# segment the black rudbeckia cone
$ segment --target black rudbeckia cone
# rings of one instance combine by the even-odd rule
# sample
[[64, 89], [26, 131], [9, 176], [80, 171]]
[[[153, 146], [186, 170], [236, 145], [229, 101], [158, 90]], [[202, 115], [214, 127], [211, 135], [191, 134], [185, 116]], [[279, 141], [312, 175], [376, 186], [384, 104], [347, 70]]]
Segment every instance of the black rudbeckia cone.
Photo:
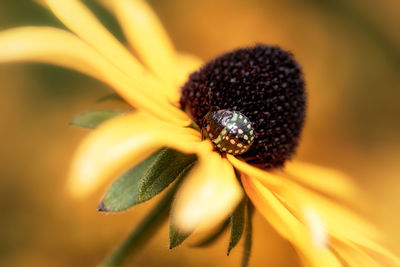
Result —
[[241, 112], [249, 118], [255, 131], [255, 140], [249, 150], [240, 156], [248, 163], [266, 169], [282, 167], [285, 161], [290, 158], [295, 151], [305, 119], [306, 95], [304, 88], [304, 81], [301, 68], [290, 53], [276, 46], [258, 45], [254, 47], [240, 49], [223, 55], [207, 63], [198, 71], [191, 74], [187, 82], [182, 88], [182, 95], [180, 101], [181, 107], [189, 113], [197, 124], [201, 126], [204, 116], [210, 111], [216, 111], [222, 109]]

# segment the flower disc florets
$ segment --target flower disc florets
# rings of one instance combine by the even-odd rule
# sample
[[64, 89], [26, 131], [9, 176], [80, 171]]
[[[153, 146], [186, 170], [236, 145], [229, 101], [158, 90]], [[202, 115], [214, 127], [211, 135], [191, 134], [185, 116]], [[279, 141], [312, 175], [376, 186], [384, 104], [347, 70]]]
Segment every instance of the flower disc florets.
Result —
[[181, 107], [189, 113], [197, 124], [201, 126], [204, 116], [209, 112], [223, 109], [241, 112], [249, 118], [255, 131], [255, 139], [250, 149], [240, 156], [249, 163], [265, 169], [283, 166], [285, 160], [289, 159], [296, 149], [305, 118], [306, 96], [304, 88], [304, 81], [300, 66], [293, 58], [292, 54], [274, 46], [258, 45], [251, 48], [240, 49], [223, 55], [207, 63], [198, 71], [191, 74], [187, 82], [182, 88], [182, 95], [180, 101]]

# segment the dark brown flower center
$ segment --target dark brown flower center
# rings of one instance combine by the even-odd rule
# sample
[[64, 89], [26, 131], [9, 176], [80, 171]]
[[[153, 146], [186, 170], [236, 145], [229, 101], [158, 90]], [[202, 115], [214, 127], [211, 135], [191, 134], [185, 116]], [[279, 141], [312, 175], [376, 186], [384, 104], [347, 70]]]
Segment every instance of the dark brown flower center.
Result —
[[182, 88], [182, 95], [180, 101], [181, 107], [189, 113], [195, 122], [201, 126], [204, 116], [210, 111], [224, 110], [239, 111], [249, 118], [255, 131], [255, 140], [249, 150], [240, 156], [249, 163], [265, 169], [283, 166], [284, 162], [291, 157], [297, 146], [305, 118], [306, 96], [303, 77], [300, 66], [294, 59], [291, 53], [284, 51], [280, 48], [275, 46], [258, 45], [251, 48], [243, 48], [223, 55], [207, 63], [198, 71], [191, 74], [187, 82]]

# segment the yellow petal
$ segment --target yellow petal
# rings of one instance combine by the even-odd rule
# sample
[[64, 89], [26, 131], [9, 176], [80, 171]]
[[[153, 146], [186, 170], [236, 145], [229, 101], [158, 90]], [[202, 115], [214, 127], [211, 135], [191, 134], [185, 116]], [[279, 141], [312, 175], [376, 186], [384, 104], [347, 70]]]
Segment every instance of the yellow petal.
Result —
[[268, 183], [268, 188], [273, 188], [277, 189], [282, 187], [284, 182], [280, 179], [276, 179], [276, 177], [271, 175], [268, 175], [268, 173], [258, 168], [252, 166], [243, 161], [240, 160], [233, 156], [234, 155], [227, 154], [227, 158], [232, 164], [237, 169], [251, 177], [251, 176], [256, 177], [263, 177], [263, 182]]
[[237, 180], [233, 169], [231, 165], [227, 160], [222, 158], [218, 153], [212, 151], [211, 144], [207, 141], [202, 143], [198, 153], [200, 159], [194, 168], [193, 168], [177, 193], [172, 212], [172, 221], [175, 226], [183, 232], [191, 232], [197, 228], [199, 230], [205, 230], [213, 227], [228, 217], [239, 203], [243, 196], [242, 189]]
[[176, 55], [172, 43], [157, 16], [146, 2], [141, 0], [114, 0], [112, 1], [103, 1], [114, 13], [119, 21], [122, 28], [130, 44], [140, 57], [153, 72], [165, 80], [174, 82], [176, 78], [175, 67]]
[[339, 260], [325, 247], [317, 247], [313, 246], [312, 237], [305, 225], [304, 225], [292, 214], [278, 198], [261, 183], [256, 178], [241, 174], [241, 176], [243, 185], [247, 194], [257, 209], [272, 226], [277, 230], [279, 234], [292, 243], [299, 255], [305, 266], [342, 266]]
[[386, 263], [384, 266], [400, 266], [400, 258], [397, 256], [393, 254], [385, 248], [372, 240], [368, 239], [368, 237], [364, 237], [363, 239], [355, 241], [353, 240], [347, 240], [345, 239], [340, 241], [347, 242], [351, 242], [365, 250], [376, 255], [379, 260]]
[[297, 161], [292, 161], [286, 163], [284, 170], [283, 175], [287, 174], [293, 179], [305, 185], [320, 191], [327, 194], [343, 199], [353, 199], [359, 197], [360, 195], [357, 189], [357, 187], [347, 175], [339, 171], [310, 164]]
[[197, 70], [199, 70], [203, 63], [203, 61], [199, 58], [193, 55], [185, 53], [179, 53], [177, 57], [178, 77], [178, 84], [182, 85], [188, 78], [191, 73]]
[[274, 195], [255, 178], [242, 174], [241, 179], [245, 190], [250, 199], [257, 209], [275, 228], [282, 236], [296, 244], [298, 240], [304, 242], [304, 247], [308, 248], [309, 244], [307, 238], [303, 240], [300, 236], [304, 233], [304, 228], [299, 222], [282, 204]]
[[[199, 69], [203, 63], [202, 60], [192, 55], [183, 53], [181, 53], [177, 55], [177, 86], [180, 87], [185, 84], [185, 83], [188, 79], [190, 74], [195, 71]], [[173, 89], [169, 94], [168, 97], [171, 101], [173, 103], [179, 103], [179, 101], [181, 94], [180, 90]]]
[[8, 30], [0, 32], [0, 62], [9, 62], [32, 61], [40, 62], [58, 65], [72, 69], [95, 77], [100, 76], [94, 62], [103, 62], [99, 59], [99, 55], [84, 43], [70, 33], [59, 29], [48, 27], [23, 27], [14, 29]]
[[[166, 85], [150, 76], [137, 60], [107, 31], [93, 15], [83, 4], [76, 0], [45, 0], [47, 4], [54, 14], [69, 28], [81, 38], [87, 42], [97, 50], [119, 69], [121, 73], [125, 74], [130, 81], [131, 86], [140, 92], [149, 99], [153, 99], [154, 102], [167, 101], [165, 89]], [[185, 115], [177, 109], [170, 107], [170, 112], [176, 117], [185, 121]], [[162, 105], [166, 103], [159, 103]]]
[[369, 255], [363, 249], [351, 242], [343, 242], [343, 240], [333, 240], [334, 246], [333, 244], [333, 249], [337, 252], [346, 264], [351, 267], [365, 266], [372, 267], [377, 267], [382, 266]]
[[372, 259], [365, 254], [365, 257], [358, 252], [353, 251], [348, 248], [339, 248], [341, 249], [336, 249], [337, 252], [342, 259], [343, 260], [343, 264], [344, 266], [353, 267], [365, 266], [372, 267], [380, 267], [383, 265], [380, 265]]
[[135, 85], [113, 65], [93, 49], [85, 43], [72, 34], [63, 30], [47, 27], [23, 27], [0, 32], [0, 62], [25, 61], [34, 61], [58, 65], [76, 70], [83, 73], [90, 75], [108, 84], [112, 87], [123, 97], [136, 108], [147, 111], [162, 119], [181, 125], [187, 125], [190, 121], [185, 114], [170, 104], [165, 102], [160, 103], [157, 98], [153, 96], [150, 98], [142, 94], [139, 89], [140, 83]]
[[[304, 183], [298, 184], [282, 172], [272, 171], [264, 171], [249, 165], [239, 160], [232, 156], [228, 156], [228, 158], [236, 168], [245, 173], [255, 176], [247, 179], [242, 177], [243, 186], [255, 205], [258, 202], [260, 212], [266, 217], [264, 218], [273, 220], [273, 214], [266, 204], [269, 201], [275, 201], [274, 196], [281, 202], [281, 213], [278, 217], [285, 218], [280, 222], [275, 218], [278, 222], [275, 223], [271, 222], [278, 231], [298, 247], [298, 252], [307, 251], [307, 244], [298, 246], [299, 240], [307, 240], [307, 234], [303, 234], [303, 238], [293, 238], [292, 232], [283, 229], [295, 229], [296, 222], [293, 218], [298, 218], [300, 224], [306, 225], [310, 229], [309, 234], [312, 238], [315, 248], [315, 241], [320, 244], [320, 228], [325, 227], [325, 234], [329, 235], [336, 242], [346, 243], [347, 249], [352, 250], [356, 247], [360, 251], [360, 255], [356, 253], [358, 258], [347, 261], [352, 264], [363, 262], [364, 264], [350, 266], [371, 266], [365, 263], [373, 260], [366, 252], [361, 253], [363, 248], [381, 256], [385, 262], [390, 262], [390, 266], [400, 266], [399, 259], [373, 241], [379, 235], [374, 227], [335, 201], [302, 185], [306, 185], [313, 184], [311, 187], [316, 188], [314, 181], [308, 181], [306, 177], [301, 177], [301, 181], [307, 181]], [[309, 255], [310, 249], [305, 258], [301, 257], [305, 262], [310, 261], [316, 263], [322, 259], [327, 262], [320, 266], [332, 266], [328, 264], [340, 264], [338, 258], [330, 252], [323, 250], [316, 259]], [[343, 260], [347, 260], [353, 252], [335, 250]], [[335, 171], [327, 170], [327, 174], [325, 177], [337, 177], [338, 173], [334, 176]], [[315, 167], [318, 171], [313, 174], [317, 173], [324, 176], [324, 169]], [[311, 208], [315, 216], [310, 217], [306, 211]], [[320, 191], [328, 190], [323, 186], [317, 186]], [[291, 225], [285, 225], [285, 221], [290, 222], [291, 219]], [[285, 214], [284, 209], [287, 209], [286, 217], [282, 216]], [[351, 184], [344, 180], [342, 184]], [[268, 192], [267, 188], [272, 190], [274, 193]], [[306, 171], [312, 171], [312, 166]], [[275, 202], [277, 208], [280, 202]], [[299, 225], [297, 231], [302, 231]], [[288, 214], [292, 214], [293, 219]], [[315, 218], [319, 218], [316, 223]], [[317, 179], [316, 175], [312, 178]], [[268, 195], [270, 199], [267, 201]]]
[[[369, 238], [375, 238], [379, 236], [376, 230], [364, 220], [334, 201], [305, 187], [295, 183], [287, 178], [286, 176], [282, 176], [282, 172], [270, 171], [264, 171], [249, 165], [231, 156], [227, 156], [235, 167], [249, 175], [256, 177], [265, 187], [270, 188], [279, 194], [281, 201], [285, 202], [297, 216], [302, 217], [304, 214], [304, 207], [312, 207], [321, 218], [329, 234], [342, 238], [346, 237], [352, 240], [361, 242], [366, 235]], [[323, 176], [322, 167], [319, 174]], [[331, 171], [328, 171], [328, 176]]]
[[304, 217], [305, 221], [311, 235], [312, 242], [314, 247], [318, 249], [319, 248], [327, 247], [329, 242], [328, 238], [329, 238], [324, 224], [318, 213], [311, 207], [305, 207], [304, 209], [303, 207]]
[[388, 267], [393, 266], [400, 266], [400, 259], [381, 246], [374, 242], [368, 239], [366, 243], [362, 244], [353, 242], [349, 240], [345, 239], [333, 239], [333, 245], [334, 249], [350, 264], [347, 265], [356, 267], [361, 266], [383, 266]]
[[70, 172], [70, 180], [69, 187], [72, 193], [77, 196], [84, 196], [97, 188], [99, 184], [103, 183], [106, 179], [114, 177], [120, 174], [147, 157], [161, 147], [170, 147], [181, 151], [185, 153], [195, 153], [200, 139], [199, 133], [193, 129], [177, 127], [166, 124], [142, 112], [136, 112], [131, 114], [120, 116], [104, 123], [97, 129], [92, 132], [88, 136], [81, 144], [74, 156]]
[[[285, 188], [279, 190], [281, 197], [292, 212], [298, 216], [302, 216], [303, 207], [308, 205], [312, 207], [321, 219], [327, 232], [335, 239], [348, 244], [347, 247], [352, 243], [355, 247], [364, 248], [372, 253], [379, 254], [386, 262], [390, 262], [391, 266], [400, 266], [400, 260], [384, 248], [374, 242], [380, 235], [375, 228], [366, 221], [341, 205], [330, 199], [324, 196], [302, 187], [290, 181], [285, 181]], [[358, 255], [360, 261], [368, 262], [368, 254], [364, 255]], [[363, 254], [360, 249], [359, 253]]]
[[285, 188], [280, 189], [280, 195], [286, 200], [288, 205], [294, 213], [301, 215], [303, 206], [311, 206], [321, 218], [329, 234], [335, 237], [348, 239], [358, 243], [365, 239], [373, 239], [379, 236], [375, 228], [373, 227], [366, 221], [335, 201], [324, 196], [302, 187], [290, 181], [285, 181]]
[[183, 84], [191, 73], [197, 70], [202, 66], [203, 62], [201, 59], [193, 55], [185, 53], [179, 53], [177, 58], [177, 62], [179, 74], [179, 84]]
[[71, 30], [97, 50], [118, 67], [123, 72], [129, 72], [140, 73], [144, 70], [141, 65], [117, 39], [109, 32], [83, 4], [76, 0], [44, 0], [53, 13]]

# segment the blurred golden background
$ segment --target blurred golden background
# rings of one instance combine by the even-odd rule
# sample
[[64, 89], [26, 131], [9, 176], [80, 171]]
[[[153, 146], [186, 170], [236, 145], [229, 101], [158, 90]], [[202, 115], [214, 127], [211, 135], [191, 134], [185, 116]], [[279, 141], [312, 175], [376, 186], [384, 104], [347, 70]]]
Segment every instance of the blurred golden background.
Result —
[[[396, 0], [302, 0], [232, 0], [172, 1], [151, 0], [150, 3], [162, 19], [178, 50], [189, 52], [208, 60], [234, 48], [258, 43], [277, 44], [292, 52], [304, 68], [309, 96], [309, 106], [306, 126], [298, 153], [299, 159], [339, 169], [349, 173], [368, 196], [370, 201], [369, 210], [370, 218], [386, 235], [384, 242], [399, 256], [400, 194], [400, 30], [400, 2]], [[1, 91], [0, 122], [1, 127], [0, 220], [0, 266], [92, 266], [98, 264], [132, 229], [153, 202], [140, 205], [123, 214], [109, 215], [99, 214], [96, 209], [105, 187], [87, 200], [72, 200], [65, 192], [66, 175], [72, 154], [87, 131], [69, 126], [69, 121], [76, 114], [93, 108], [118, 107], [116, 103], [95, 104], [95, 100], [111, 91], [106, 86], [80, 74], [60, 68], [36, 64], [9, 64], [0, 66]], [[229, 257], [224, 256], [228, 240], [227, 234], [214, 245], [206, 249], [190, 248], [187, 244], [172, 251], [168, 251], [168, 228], [167, 225], [134, 257], [129, 261], [128, 266], [239, 266], [242, 246], [235, 248]], [[255, 237], [250, 266], [298, 266], [298, 261], [292, 248], [276, 234], [257, 213], [254, 222]], [[51, 13], [29, 0], [1, 0], [0, 5], [0, 30], [25, 25], [47, 25], [64, 28]], [[94, 1], [85, 1], [113, 33], [123, 42], [121, 31], [112, 16]]]

